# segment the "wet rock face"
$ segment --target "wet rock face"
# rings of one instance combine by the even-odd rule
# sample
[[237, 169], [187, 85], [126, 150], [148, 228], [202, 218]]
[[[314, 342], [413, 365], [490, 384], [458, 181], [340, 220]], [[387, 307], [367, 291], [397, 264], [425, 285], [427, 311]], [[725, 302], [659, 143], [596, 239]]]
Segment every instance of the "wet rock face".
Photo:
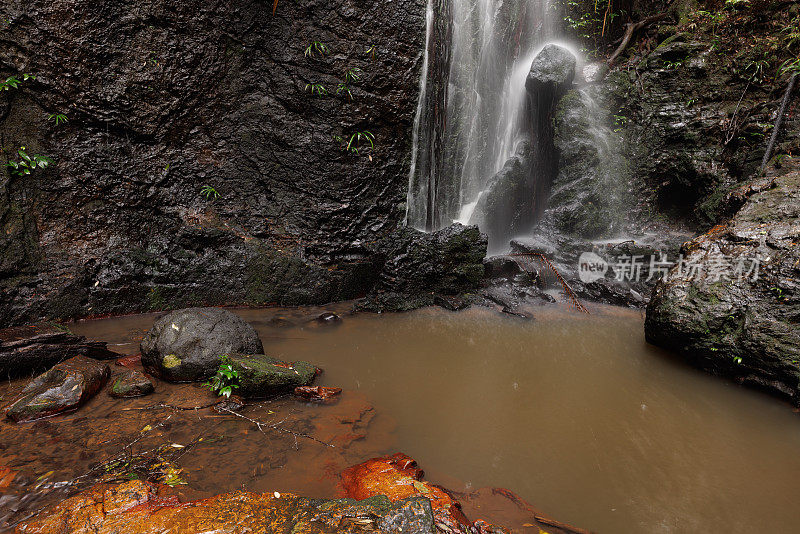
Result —
[[141, 343], [142, 364], [148, 372], [172, 382], [187, 382], [203, 380], [213, 375], [218, 369], [221, 355], [237, 353], [254, 354], [263, 354], [263, 346], [254, 328], [232, 312], [217, 308], [192, 308], [171, 312], [156, 321]]
[[610, 127], [613, 122], [611, 110], [616, 109], [619, 103], [601, 87], [588, 86], [569, 91], [559, 102], [554, 117], [554, 145], [559, 155], [558, 172], [553, 182], [543, 223], [565, 233], [587, 239], [618, 235], [623, 230], [626, 217], [636, 202], [627, 194], [628, 183], [627, 166], [622, 153], [622, 136]]
[[102, 388], [110, 373], [109, 366], [105, 363], [81, 356], [77, 356], [55, 366], [29, 383], [22, 392], [22, 396], [8, 408], [7, 416], [17, 422], [33, 420], [57, 414], [77, 408], [85, 403]]
[[505, 246], [511, 237], [529, 229], [534, 219], [534, 189], [531, 180], [531, 148], [529, 143], [523, 143], [514, 156], [507, 160], [502, 169], [490, 179], [475, 208], [470, 224], [475, 224], [487, 233], [490, 243], [494, 246]]
[[287, 363], [275, 358], [263, 355], [254, 355], [232, 354], [227, 357], [237, 374], [239, 387], [235, 392], [245, 397], [268, 397], [293, 391], [296, 387], [309, 385], [317, 375], [317, 370], [315, 366], [307, 362], [299, 361]]
[[154, 385], [144, 374], [136, 370], [128, 370], [123, 373], [112, 380], [111, 386], [109, 388], [109, 393], [112, 397], [123, 398], [128, 398], [144, 396], [154, 392]]
[[406, 227], [390, 238], [376, 246], [386, 260], [374, 293], [369, 300], [367, 308], [400, 311], [433, 304], [436, 295], [453, 295], [474, 291], [479, 285], [483, 277], [484, 269], [482, 262], [486, 254], [487, 238], [476, 226], [465, 226], [457, 223], [435, 232], [427, 233]]
[[48, 324], [39, 324], [21, 327], [13, 327], [0, 330], [0, 377], [7, 378], [29, 375], [33, 372], [41, 372], [60, 362], [79, 355], [101, 360], [117, 358], [121, 355], [108, 350], [106, 342], [87, 341], [85, 337], [72, 334], [67, 329]]
[[[726, 376], [788, 398], [800, 406], [800, 330], [797, 323], [800, 311], [800, 249], [797, 245], [800, 235], [800, 169], [793, 165], [795, 169], [781, 176], [767, 178], [748, 188], [746, 194], [751, 195], [744, 206], [729, 223], [716, 227], [683, 246], [687, 262], [704, 265], [704, 269], [698, 274], [684, 267], [682, 274], [674, 267], [667, 281], [658, 284], [647, 309], [645, 332], [649, 342], [678, 352], [691, 363], [712, 373]], [[759, 257], [757, 279], [753, 277], [753, 260]], [[744, 268], [741, 277], [735, 272], [736, 267]]]
[[[50, 168], [21, 180], [0, 169], [3, 187], [0, 191], [0, 325], [21, 324], [42, 317], [68, 317], [234, 303], [322, 303], [355, 297], [368, 291], [377, 276], [363, 243], [382, 238], [403, 221], [412, 130], [425, 37], [425, 1], [415, 0], [349, 2], [279, 3], [274, 17], [265, 2], [155, 1], [122, 0], [99, 7], [75, 0], [3, 2], [0, 7], [4, 45], [0, 50], [0, 77], [26, 72], [38, 77], [0, 96], [0, 127], [5, 151], [12, 153], [21, 146], [56, 160]], [[360, 130], [374, 133], [376, 149], [350, 155], [332, 136], [347, 138]], [[361, 68], [360, 81], [349, 84], [352, 98], [335, 90], [349, 68]], [[314, 40], [325, 44], [331, 53], [305, 56], [304, 51]], [[313, 82], [324, 85], [328, 95], [311, 95], [305, 86]], [[207, 199], [199, 193], [204, 184], [215, 188], [221, 197]], [[70, 120], [57, 126], [47, 116], [64, 112]]]
[[169, 494], [169, 488], [140, 481], [132, 481], [114, 486], [100, 485], [67, 500], [17, 527], [17, 533], [34, 534], [54, 534], [66, 531], [75, 532], [90, 528], [94, 534], [108, 534], [122, 532], [136, 532], [140, 534], [171, 532], [182, 534], [201, 532], [240, 532], [245, 524], [248, 532], [265, 534], [280, 532], [302, 534], [329, 534], [349, 532], [400, 532], [414, 534], [435, 534], [430, 502], [423, 497], [410, 498], [393, 504], [384, 496], [360, 501], [349, 499], [324, 500], [304, 498], [284, 493], [259, 494], [247, 492], [229, 493], [203, 500], [181, 503], [176, 496]]

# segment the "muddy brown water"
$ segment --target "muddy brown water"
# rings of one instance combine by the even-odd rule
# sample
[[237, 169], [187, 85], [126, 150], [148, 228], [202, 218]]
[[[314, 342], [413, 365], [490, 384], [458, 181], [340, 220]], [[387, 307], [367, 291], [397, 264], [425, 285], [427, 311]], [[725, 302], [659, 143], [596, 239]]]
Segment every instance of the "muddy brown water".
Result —
[[[697, 371], [644, 341], [641, 313], [614, 308], [595, 308], [590, 316], [551, 306], [534, 310], [535, 320], [527, 321], [478, 308], [455, 313], [433, 308], [392, 315], [346, 314], [341, 306], [342, 322], [324, 326], [312, 320], [322, 309], [233, 309], [258, 329], [267, 353], [287, 360], [306, 359], [326, 369], [318, 383], [346, 388], [340, 403], [322, 407], [285, 398], [248, 407], [242, 414], [296, 432], [259, 431], [247, 420], [206, 410], [176, 410], [167, 406], [193, 406], [206, 393], [195, 386], [158, 385], [155, 395], [138, 400], [113, 400], [103, 393], [73, 414], [26, 425], [1, 424], [0, 464], [26, 468], [32, 481], [51, 470], [43, 484], [71, 479], [139, 437], [146, 426], [157, 426], [133, 448], [171, 442], [192, 447], [179, 460], [188, 498], [244, 488], [255, 491], [288, 491], [325, 498], [336, 494], [336, 474], [345, 466], [379, 454], [402, 451], [416, 458], [431, 479], [460, 492], [491, 485], [510, 489], [557, 519], [603, 533], [797, 532], [800, 527], [800, 415], [778, 400]], [[131, 354], [157, 315], [142, 315], [76, 323], [74, 332], [109, 342], [114, 350]], [[0, 395], [12, 396], [24, 381], [0, 386]], [[327, 448], [306, 435], [338, 446]]]

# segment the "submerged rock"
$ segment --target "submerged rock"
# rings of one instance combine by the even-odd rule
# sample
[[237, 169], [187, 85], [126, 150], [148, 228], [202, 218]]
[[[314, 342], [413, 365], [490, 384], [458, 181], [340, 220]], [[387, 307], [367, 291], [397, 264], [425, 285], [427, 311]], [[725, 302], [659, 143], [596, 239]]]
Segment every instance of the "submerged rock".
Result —
[[289, 363], [261, 354], [250, 355], [238, 354], [232, 354], [227, 356], [238, 376], [238, 383], [239, 387], [236, 392], [245, 397], [267, 397], [293, 391], [296, 387], [309, 385], [317, 375], [317, 368], [308, 362], [300, 361]]
[[109, 393], [112, 397], [121, 398], [128, 398], [144, 396], [154, 392], [154, 385], [144, 374], [136, 370], [128, 370], [115, 378], [112, 383], [109, 389]]
[[341, 318], [338, 314], [331, 312], [323, 312], [316, 318], [316, 322], [322, 324], [336, 324], [341, 322]]
[[13, 327], [0, 330], [0, 378], [17, 377], [43, 371], [58, 363], [79, 355], [99, 360], [118, 358], [120, 355], [107, 349], [107, 343], [96, 341], [87, 341], [85, 337], [72, 334], [68, 329], [52, 324], [38, 324], [27, 326]]
[[298, 397], [306, 400], [322, 402], [330, 402], [335, 397], [342, 393], [342, 389], [337, 387], [330, 387], [318, 386], [314, 387], [308, 386], [299, 386], [294, 389], [294, 395]]
[[255, 354], [263, 354], [263, 346], [254, 328], [238, 316], [227, 310], [218, 308], [190, 308], [171, 312], [156, 321], [141, 343], [142, 364], [147, 371], [165, 380], [173, 382], [187, 382], [204, 380], [213, 375], [219, 367], [221, 355], [234, 353]]
[[28, 534], [49, 534], [90, 531], [95, 534], [109, 534], [123, 532], [150, 534], [169, 532], [175, 534], [193, 534], [199, 532], [245, 532], [260, 533], [329, 534], [351, 532], [376, 532], [418, 534], [435, 534], [430, 501], [418, 495], [392, 504], [384, 495], [358, 501], [350, 499], [309, 499], [286, 493], [252, 493], [244, 491], [219, 495], [211, 498], [183, 503], [165, 487], [136, 480], [114, 486], [98, 485], [51, 508], [18, 526], [16, 532]]
[[20, 398], [8, 408], [7, 416], [17, 422], [38, 419], [74, 409], [85, 403], [102, 388], [110, 373], [109, 366], [105, 363], [81, 356], [77, 356], [59, 364], [30, 382], [23, 390]]
[[795, 170], [774, 178], [760, 190], [746, 187], [751, 195], [744, 206], [728, 224], [718, 226], [684, 245], [684, 266], [670, 270], [666, 281], [659, 283], [647, 308], [645, 334], [649, 342], [678, 352], [691, 363], [712, 373], [731, 377], [743, 383], [752, 384], [800, 404], [800, 278], [800, 172], [795, 163]]

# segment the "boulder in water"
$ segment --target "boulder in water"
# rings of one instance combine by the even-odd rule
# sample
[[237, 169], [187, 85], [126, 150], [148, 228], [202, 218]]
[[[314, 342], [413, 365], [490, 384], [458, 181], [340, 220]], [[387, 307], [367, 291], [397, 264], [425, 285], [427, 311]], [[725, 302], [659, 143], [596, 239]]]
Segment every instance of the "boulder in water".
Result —
[[154, 391], [154, 385], [144, 374], [139, 371], [130, 369], [126, 371], [114, 378], [108, 391], [112, 397], [121, 398], [130, 398], [148, 395]]
[[537, 55], [533, 61], [526, 82], [526, 88], [530, 93], [544, 88], [553, 89], [571, 85], [575, 77], [576, 59], [575, 55], [564, 47], [554, 44], [547, 44]]
[[18, 422], [38, 419], [78, 408], [90, 399], [102, 388], [110, 373], [109, 366], [105, 363], [81, 356], [77, 356], [55, 366], [30, 382], [22, 392], [21, 397], [10, 406], [7, 412], [8, 417]]
[[233, 368], [238, 376], [238, 382], [239, 388], [235, 391], [244, 397], [268, 397], [293, 391], [296, 387], [309, 385], [317, 375], [317, 368], [308, 362], [298, 361], [289, 363], [261, 354], [232, 354], [228, 357]]
[[377, 244], [378, 251], [385, 259], [380, 278], [372, 294], [363, 309], [402, 311], [434, 304], [435, 295], [456, 295], [473, 292], [479, 288], [484, 274], [483, 259], [486, 254], [487, 238], [476, 226], [466, 226], [456, 223], [435, 232], [427, 233], [408, 227], [400, 229], [389, 237]]
[[216, 308], [190, 308], [171, 312], [156, 321], [141, 343], [142, 364], [148, 372], [170, 382], [188, 382], [204, 380], [215, 374], [220, 364], [222, 355], [235, 353], [254, 354], [263, 354], [263, 346], [254, 328], [238, 316], [227, 310]]
[[676, 351], [694, 365], [715, 374], [730, 377], [742, 383], [752, 385], [800, 404], [800, 329], [797, 324], [800, 313], [800, 283], [798, 279], [800, 259], [800, 166], [787, 158], [786, 166], [797, 167], [784, 175], [765, 179], [761, 184], [748, 184], [742, 188], [744, 195], [749, 196], [744, 206], [729, 223], [717, 226], [683, 246], [684, 259], [682, 269], [677, 266], [657, 285], [647, 308], [645, 327], [646, 339], [651, 343]]

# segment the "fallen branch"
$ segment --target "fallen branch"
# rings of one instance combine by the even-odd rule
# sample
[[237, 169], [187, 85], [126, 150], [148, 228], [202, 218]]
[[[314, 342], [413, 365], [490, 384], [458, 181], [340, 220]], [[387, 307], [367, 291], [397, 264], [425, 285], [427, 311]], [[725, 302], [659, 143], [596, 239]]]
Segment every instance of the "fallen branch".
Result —
[[238, 413], [221, 406], [220, 405], [219, 410], [224, 411], [248, 421], [255, 425], [260, 432], [265, 433], [264, 428], [272, 429], [281, 432], [293, 435], [295, 438], [300, 437], [306, 438], [331, 448], [335, 448], [335, 445], [322, 441], [309, 435], [300, 433], [278, 426], [282, 421], [272, 424], [261, 422]]
[[[518, 257], [534, 257], [549, 268], [549, 270], [553, 272], [557, 280], [564, 290], [567, 296], [574, 306], [580, 311], [587, 314], [591, 313], [582, 304], [576, 295], [556, 268], [543, 254], [537, 253], [516, 253], [510, 255], [519, 266], [519, 262], [515, 259]], [[521, 269], [525, 270], [525, 265], [521, 265]]]
[[762, 175], [770, 158], [779, 134], [779, 131], [782, 126], [784, 116], [794, 88], [798, 73], [794, 73], [789, 80], [773, 129], [773, 131], [761, 164], [760, 170]]
[[621, 42], [617, 49], [613, 52], [606, 62], [609, 68], [613, 66], [616, 60], [628, 46], [632, 38], [636, 32], [646, 27], [667, 17], [668, 13], [662, 13], [647, 17], [637, 22], [626, 23], [626, 29]]
[[517, 495], [509, 490], [502, 488], [492, 488], [492, 493], [498, 495], [505, 497], [521, 508], [532, 514], [533, 518], [539, 523], [549, 526], [555, 527], [574, 534], [592, 534], [592, 532], [576, 527], [570, 525], [551, 518], [537, 510]]

